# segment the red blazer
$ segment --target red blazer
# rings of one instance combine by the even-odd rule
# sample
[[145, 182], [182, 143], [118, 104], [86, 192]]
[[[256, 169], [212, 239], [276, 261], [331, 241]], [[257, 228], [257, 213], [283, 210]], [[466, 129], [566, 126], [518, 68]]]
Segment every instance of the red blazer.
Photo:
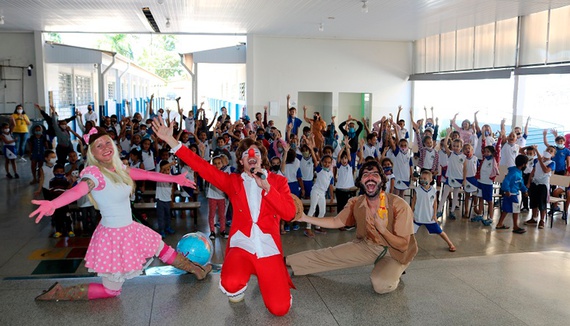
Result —
[[[229, 174], [218, 169], [204, 160], [186, 147], [182, 146], [175, 154], [203, 178], [222, 191], [228, 196], [233, 208], [233, 214], [232, 223], [229, 236], [231, 237], [239, 230], [245, 235], [249, 237], [253, 223], [241, 174], [237, 173]], [[280, 220], [290, 221], [294, 218], [296, 210], [294, 202], [290, 194], [290, 190], [286, 178], [274, 173], [268, 173], [267, 180], [272, 187], [267, 195], [262, 194], [262, 199], [260, 207], [260, 212], [257, 224], [263, 232], [272, 236], [281, 254], [283, 254], [282, 246], [280, 238]]]

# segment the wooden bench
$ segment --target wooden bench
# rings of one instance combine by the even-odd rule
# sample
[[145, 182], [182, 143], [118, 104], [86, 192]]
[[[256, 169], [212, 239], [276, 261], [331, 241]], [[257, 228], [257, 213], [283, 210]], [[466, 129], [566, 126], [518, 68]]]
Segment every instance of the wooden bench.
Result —
[[[337, 204], [337, 202], [335, 198], [331, 204], [327, 198], [326, 200], [326, 208], [330, 211], [332, 211], [332, 208], [336, 208]], [[310, 206], [310, 199], [301, 199], [305, 208], [309, 208]]]
[[[141, 196], [146, 197], [155, 197], [156, 193], [156, 190], [145, 190], [144, 192], [140, 193]], [[181, 194], [180, 190], [175, 190], [174, 193], [175, 196], [180, 196]]]

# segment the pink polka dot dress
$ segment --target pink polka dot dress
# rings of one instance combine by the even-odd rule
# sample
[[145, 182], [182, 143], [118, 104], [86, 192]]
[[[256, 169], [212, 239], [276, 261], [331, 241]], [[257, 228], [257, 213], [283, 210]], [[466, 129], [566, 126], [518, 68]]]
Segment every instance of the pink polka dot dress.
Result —
[[91, 193], [102, 215], [102, 219], [94, 232], [85, 257], [86, 265], [90, 272], [96, 272], [101, 276], [105, 276], [115, 281], [123, 281], [141, 274], [143, 269], [150, 263], [149, 259], [155, 255], [162, 241], [161, 236], [149, 228], [132, 220], [130, 201], [131, 188], [123, 183], [115, 183], [107, 177], [95, 166], [88, 166], [82, 172], [81, 177], [92, 179], [96, 186]]

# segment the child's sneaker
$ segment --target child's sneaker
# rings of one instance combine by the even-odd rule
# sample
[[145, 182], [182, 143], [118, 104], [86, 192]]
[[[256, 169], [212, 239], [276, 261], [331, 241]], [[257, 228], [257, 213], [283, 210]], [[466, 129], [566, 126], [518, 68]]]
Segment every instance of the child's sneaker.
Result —
[[290, 232], [290, 226], [286, 224], [284, 227], [284, 231], [286, 232]]
[[73, 231], [69, 231], [68, 233], [68, 237], [71, 238], [75, 237], [75, 233]]
[[300, 229], [300, 226], [298, 224], [294, 224], [293, 227], [293, 231], [296, 231]]
[[173, 229], [169, 227], [165, 229], [165, 231], [166, 233], [171, 235], [175, 233], [175, 229], [174, 231]]
[[456, 219], [456, 215], [452, 212], [450, 212], [448, 216], [448, 218], [454, 220]]
[[443, 211], [440, 212], [439, 210], [436, 215], [437, 218], [441, 218], [443, 215]]
[[214, 232], [211, 232], [209, 236], [210, 239], [213, 240], [214, 240], [216, 236]]
[[219, 223], [215, 223], [215, 225], [213, 225], [217, 228], [220, 228], [220, 224]]
[[17, 179], [21, 178], [20, 177], [18, 173], [15, 173], [15, 178]]
[[476, 222], [483, 221], [483, 217], [481, 215], [477, 215], [473, 217], [469, 220], [472, 222]]
[[62, 237], [62, 233], [60, 232], [55, 232], [53, 236], [54, 238], [58, 238]]
[[162, 239], [165, 239], [166, 237], [166, 233], [163, 231], [159, 232], [159, 234], [160, 234]]
[[10, 173], [6, 173], [8, 174], [6, 175], [8, 179], [13, 179], [13, 177]]
[[229, 238], [229, 234], [227, 233], [225, 232], [227, 231], [222, 231], [221, 233], [220, 231], [220, 236], [224, 238], [224, 239], [228, 239]]
[[489, 226], [492, 225], [493, 221], [492, 219], [484, 219], [486, 220], [482, 220], [482, 224], [485, 226]]

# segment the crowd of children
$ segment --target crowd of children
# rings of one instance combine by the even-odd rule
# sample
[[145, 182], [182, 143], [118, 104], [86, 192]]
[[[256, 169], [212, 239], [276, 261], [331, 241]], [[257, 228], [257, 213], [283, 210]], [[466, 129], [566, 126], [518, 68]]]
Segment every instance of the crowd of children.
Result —
[[[179, 189], [183, 200], [195, 200], [200, 193], [207, 197], [210, 238], [227, 237], [231, 219], [231, 207], [224, 193], [206, 183], [187, 166], [178, 162], [163, 142], [153, 135], [150, 125], [153, 117], [161, 116], [174, 125], [174, 137], [222, 171], [233, 173], [237, 165], [235, 151], [239, 141], [248, 137], [261, 142], [268, 151], [270, 171], [287, 177], [291, 193], [307, 200], [309, 216], [324, 216], [328, 205], [336, 203], [337, 211], [342, 210], [349, 199], [357, 194], [354, 178], [360, 164], [368, 160], [378, 160], [387, 178], [386, 191], [403, 197], [409, 195], [417, 226], [425, 225], [430, 233], [440, 234], [452, 252], [456, 247], [438, 225], [446, 211], [446, 219], [456, 219], [459, 200], [463, 198], [462, 217], [489, 226], [493, 224], [495, 201], [501, 201], [501, 215], [495, 229], [509, 229], [504, 223], [506, 215], [512, 213], [514, 233], [524, 233], [525, 229], [518, 225], [518, 213], [532, 208], [532, 215], [524, 225], [544, 227], [550, 190], [549, 178], [552, 173], [565, 174], [570, 164], [570, 151], [564, 147], [565, 138], [554, 133], [556, 146], [550, 146], [544, 133], [545, 152], [539, 153], [536, 146], [527, 147], [528, 119], [524, 130], [517, 126], [507, 135], [503, 119], [500, 130], [495, 134], [487, 123], [480, 128], [476, 111], [472, 124], [468, 119], [457, 125], [457, 113], [451, 120], [450, 127], [440, 134], [439, 119], [425, 107], [425, 118], [414, 121], [410, 110], [412, 132], [407, 132], [405, 119], [400, 119], [402, 108], [398, 108], [395, 121], [391, 113], [370, 125], [366, 119], [359, 121], [350, 115], [336, 127], [335, 117], [327, 124], [317, 111], [309, 119], [307, 107], [303, 107], [305, 126], [287, 97], [287, 125], [279, 128], [268, 117], [267, 107], [256, 113], [253, 122], [247, 115], [233, 122], [224, 108], [209, 121], [202, 106], [197, 110], [185, 113], [178, 104], [178, 119], [170, 120], [172, 113], [161, 109], [155, 114], [150, 100], [144, 119], [140, 113], [119, 120], [115, 115], [96, 121], [92, 109], [83, 116], [78, 110], [75, 117], [60, 121], [54, 108], [49, 116], [38, 106], [49, 127], [38, 124], [31, 127], [33, 134], [27, 141], [33, 179], [32, 184], [39, 184], [35, 195], [50, 199], [74, 185], [84, 165], [85, 145], [80, 136], [77, 148], [71, 148], [70, 135], [77, 134], [66, 125], [72, 118], [77, 119], [82, 133], [87, 135], [96, 125], [104, 128], [120, 149], [123, 159], [129, 166], [157, 172], [175, 174], [187, 172], [186, 177], [199, 185], [198, 189]], [[132, 200], [141, 200], [146, 190], [156, 190], [158, 231], [163, 237], [174, 232], [170, 224], [170, 206], [177, 190], [171, 183], [137, 182], [137, 195]], [[15, 161], [17, 152], [11, 132], [12, 124], [5, 124], [1, 126], [7, 177], [18, 177]], [[97, 221], [95, 209], [85, 197], [78, 204], [80, 210], [79, 219], [85, 232], [92, 231]], [[74, 235], [68, 211], [58, 210], [52, 217], [56, 237]], [[327, 232], [307, 224], [303, 233], [310, 238]], [[282, 223], [281, 232], [285, 234], [301, 227], [296, 223]], [[500, 175], [502, 166], [504, 179], [499, 190], [494, 188], [495, 179]], [[11, 164], [14, 175], [8, 172]]]

